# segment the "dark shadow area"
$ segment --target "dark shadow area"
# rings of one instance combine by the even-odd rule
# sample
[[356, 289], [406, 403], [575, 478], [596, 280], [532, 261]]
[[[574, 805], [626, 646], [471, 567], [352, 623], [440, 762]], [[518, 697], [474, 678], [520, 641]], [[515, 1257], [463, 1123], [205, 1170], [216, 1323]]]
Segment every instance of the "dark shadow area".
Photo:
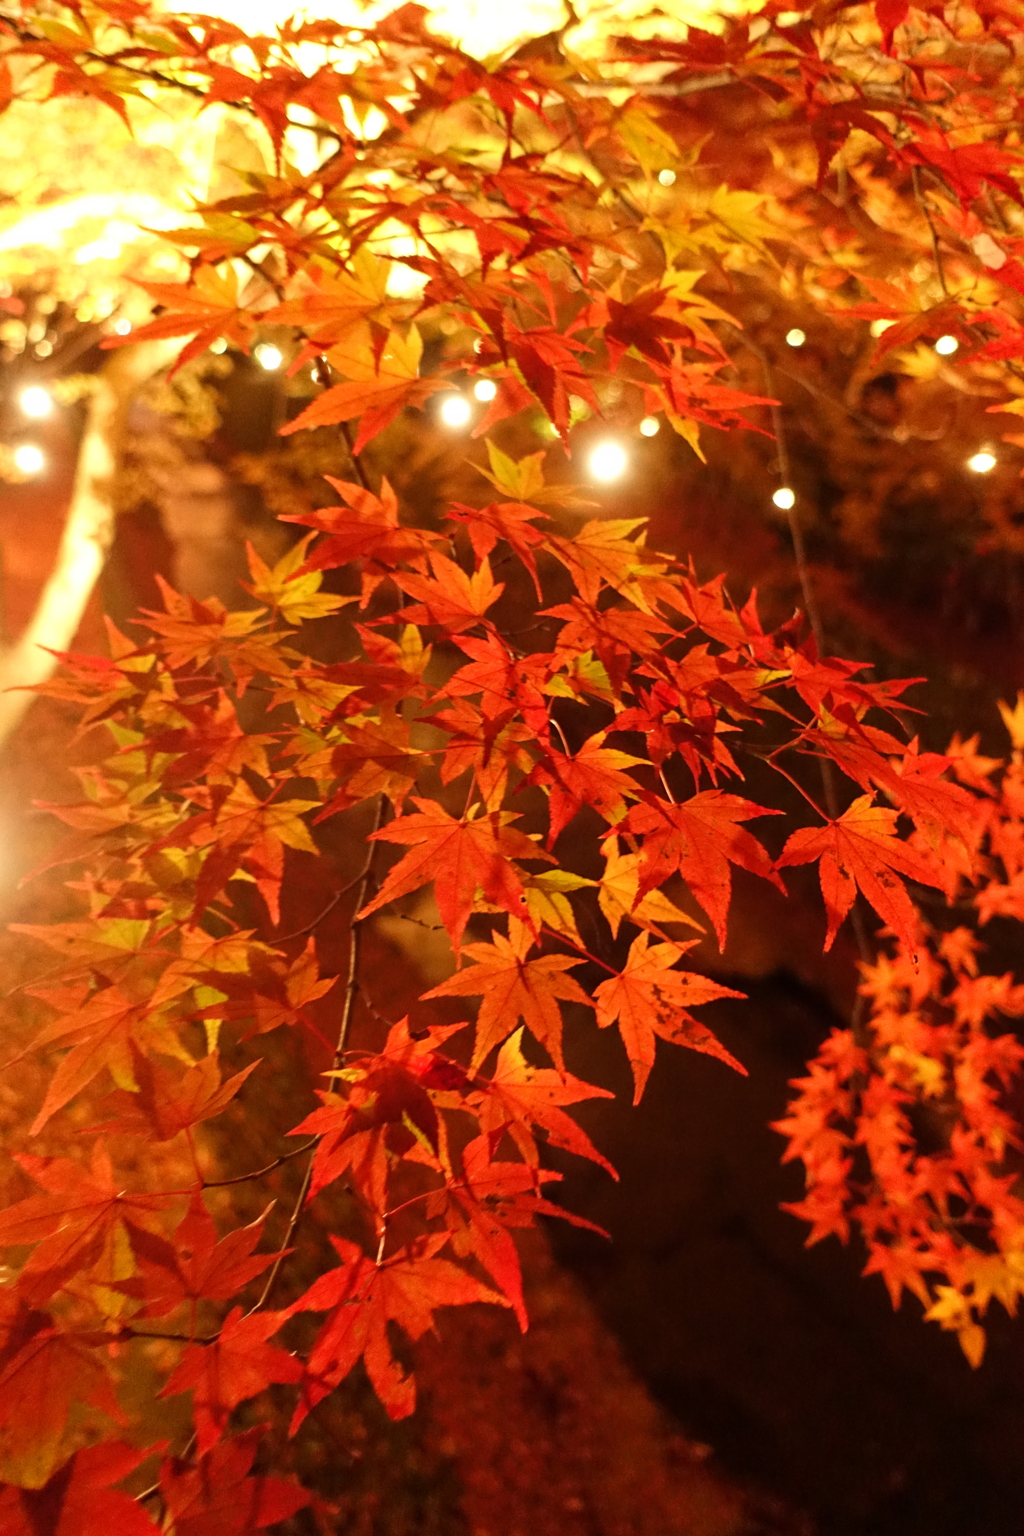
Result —
[[569, 1064], [615, 1089], [618, 1099], [588, 1106], [580, 1117], [619, 1170], [621, 1183], [563, 1158], [565, 1203], [608, 1228], [612, 1242], [552, 1222], [556, 1256], [575, 1273], [656, 1398], [678, 1419], [684, 1432], [710, 1443], [724, 1470], [780, 1495], [809, 1513], [822, 1536], [985, 1536], [1021, 1529], [1019, 1460], [1024, 1440], [1024, 1333], [994, 1308], [986, 1360], [976, 1373], [967, 1365], [953, 1337], [924, 1322], [912, 1298], [894, 1315], [879, 1277], [860, 1278], [863, 1253], [832, 1241], [804, 1250], [805, 1226], [778, 1207], [802, 1194], [799, 1170], [780, 1166], [781, 1138], [766, 1127], [784, 1112], [787, 1085], [835, 1019], [824, 1001], [785, 973], [761, 981], [737, 980], [751, 1001], [715, 1003], [706, 1019], [751, 1074], [745, 1079], [706, 1057], [662, 1047], [641, 1106], [631, 1109], [627, 1068], [614, 1038], [587, 1039], [587, 1060]]

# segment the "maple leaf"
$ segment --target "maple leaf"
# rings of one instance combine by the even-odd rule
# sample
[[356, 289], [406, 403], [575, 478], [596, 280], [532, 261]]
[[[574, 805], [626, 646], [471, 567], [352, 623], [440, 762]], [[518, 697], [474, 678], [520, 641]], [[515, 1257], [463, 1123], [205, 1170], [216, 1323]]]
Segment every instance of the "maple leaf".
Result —
[[362, 246], [351, 257], [349, 270], [342, 268], [331, 273], [318, 269], [299, 271], [294, 282], [294, 296], [263, 312], [262, 323], [296, 325], [302, 328], [311, 342], [304, 355], [308, 356], [328, 346], [364, 336], [368, 321], [389, 329], [392, 315], [402, 307], [389, 300], [386, 286], [391, 265]]
[[572, 757], [550, 748], [527, 776], [526, 783], [549, 785], [549, 824], [548, 847], [552, 848], [560, 833], [571, 818], [585, 805], [592, 806], [609, 824], [620, 822], [627, 812], [627, 797], [636, 798], [641, 787], [622, 770], [641, 764], [644, 760], [605, 745], [607, 731], [601, 731], [588, 738]]
[[593, 1145], [584, 1131], [560, 1106], [598, 1097], [614, 1098], [611, 1092], [576, 1078], [569, 1073], [534, 1067], [526, 1062], [521, 1049], [522, 1025], [501, 1046], [491, 1078], [475, 1077], [472, 1101], [477, 1111], [482, 1132], [493, 1132], [507, 1129], [524, 1159], [533, 1167], [540, 1162], [534, 1131], [542, 1130], [551, 1144], [597, 1163], [617, 1179], [614, 1168]]
[[165, 604], [165, 613], [143, 609], [148, 628], [163, 638], [167, 662], [174, 669], [192, 664], [202, 666], [230, 651], [233, 642], [250, 637], [254, 628], [266, 618], [262, 610], [229, 612], [215, 596], [203, 603], [174, 591], [157, 573], [155, 577]]
[[613, 937], [617, 937], [623, 919], [658, 934], [657, 923], [681, 923], [704, 932], [703, 927], [667, 899], [659, 889], [652, 889], [638, 903], [641, 855], [637, 853], [622, 853], [616, 836], [605, 838], [602, 848], [606, 861], [605, 872], [599, 884], [598, 900], [602, 911], [612, 930]]
[[646, 574], [660, 574], [667, 566], [657, 556], [645, 565], [643, 545], [628, 536], [646, 523], [646, 519], [596, 519], [589, 522], [571, 539], [551, 535], [548, 540], [548, 548], [567, 567], [582, 602], [595, 606], [603, 586], [608, 586], [630, 601], [646, 615], [652, 611], [638, 578]]
[[736, 823], [763, 815], [779, 813], [719, 790], [703, 791], [677, 806], [659, 799], [633, 806], [618, 829], [642, 838], [637, 902], [676, 871], [683, 876], [693, 894], [712, 921], [720, 948], [724, 948], [731, 889], [730, 862], [771, 881], [781, 890], [785, 890], [764, 847]]
[[233, 1299], [242, 1288], [282, 1255], [253, 1253], [263, 1234], [266, 1212], [247, 1226], [233, 1229], [220, 1239], [199, 1188], [191, 1194], [188, 1208], [176, 1230], [172, 1244], [140, 1234], [135, 1241], [138, 1276], [119, 1282], [118, 1290], [141, 1301], [143, 1318], [164, 1316], [185, 1301]]
[[542, 597], [536, 562], [535, 551], [545, 543], [545, 535], [533, 526], [533, 521], [542, 514], [525, 504], [504, 502], [478, 509], [453, 502], [448, 511], [448, 519], [466, 526], [477, 562], [483, 562], [500, 540], [504, 540], [530, 573], [538, 599]]
[[860, 796], [838, 819], [822, 828], [802, 828], [791, 834], [777, 863], [778, 868], [820, 860], [819, 873], [828, 919], [825, 949], [830, 949], [840, 925], [853, 904], [858, 888], [911, 952], [915, 950], [920, 919], [898, 874], [942, 888], [942, 874], [933, 860], [899, 840], [895, 831], [897, 812], [873, 804], [871, 795]]
[[672, 969], [696, 940], [682, 946], [668, 942], [651, 945], [648, 933], [642, 931], [632, 943], [624, 971], [597, 985], [594, 996], [598, 1026], [607, 1027], [617, 1021], [633, 1072], [635, 1085], [634, 1104], [639, 1102], [655, 1058], [656, 1036], [718, 1058], [745, 1076], [747, 1070], [722, 1046], [712, 1032], [690, 1015], [688, 1008], [724, 997], [742, 998], [745, 994], [723, 987], [696, 973]]
[[300, 523], [326, 534], [309, 552], [305, 564], [312, 569], [336, 568], [357, 560], [368, 560], [371, 572], [376, 566], [388, 571], [407, 560], [420, 568], [431, 547], [439, 542], [440, 536], [423, 530], [405, 527], [399, 523], [397, 498], [386, 477], [382, 477], [379, 496], [356, 484], [325, 475], [327, 481], [341, 498], [342, 505], [323, 508], [310, 513], [282, 517], [282, 521]]
[[[444, 1131], [429, 1084], [431, 1074], [445, 1059], [435, 1059], [432, 1046], [453, 1030], [435, 1031], [423, 1042], [413, 1042], [409, 1036], [407, 1019], [392, 1027], [383, 1052], [352, 1067], [332, 1073], [347, 1085], [347, 1098], [321, 1094], [324, 1102], [289, 1133], [319, 1137], [314, 1156], [311, 1195], [346, 1173], [375, 1212], [385, 1209], [388, 1173], [395, 1156], [408, 1153], [414, 1140], [439, 1167], [444, 1151]], [[457, 1071], [453, 1070], [453, 1081], [460, 1082]]]
[[632, 349], [641, 357], [667, 368], [672, 366], [671, 342], [693, 343], [695, 339], [691, 328], [681, 317], [685, 312], [666, 289], [655, 285], [640, 292], [629, 302], [623, 303], [610, 294], [598, 303], [591, 321], [603, 329], [611, 370], [617, 370], [623, 352]]
[[343, 382], [331, 386], [279, 431], [284, 436], [300, 430], [361, 418], [353, 451], [357, 454], [396, 417], [404, 407], [420, 405], [438, 390], [450, 387], [443, 379], [419, 377], [419, 366], [423, 345], [419, 330], [413, 324], [405, 337], [393, 329], [377, 355], [369, 345], [347, 340], [330, 348], [326, 355], [330, 363], [346, 376]]
[[486, 899], [514, 916], [521, 916], [527, 904], [521, 878], [513, 858], [550, 863], [555, 862], [528, 837], [508, 823], [519, 818], [508, 812], [495, 812], [476, 817], [452, 818], [443, 808], [430, 800], [412, 797], [418, 810], [393, 822], [373, 835], [371, 840], [385, 840], [411, 845], [410, 850], [389, 873], [377, 896], [356, 915], [359, 921], [391, 902], [433, 881], [440, 914], [456, 952], [472, 908], [478, 888]]
[[153, 730], [144, 737], [145, 750], [152, 755], [168, 753], [174, 759], [160, 774], [163, 786], [172, 789], [200, 780], [208, 784], [231, 783], [246, 766], [262, 777], [269, 778], [271, 773], [266, 748], [276, 740], [271, 733], [250, 733], [242, 730], [234, 706], [224, 693], [219, 693], [214, 709], [192, 712], [187, 727]]
[[[546, 484], [543, 467], [546, 454], [544, 449], [518, 460], [513, 460], [487, 437], [486, 442], [490, 467], [489, 471], [478, 465], [473, 466], [498, 489], [513, 497], [512, 504], [501, 504], [500, 508], [469, 509], [455, 502], [449, 516], [468, 523], [472, 539], [473, 519], [486, 519], [496, 510], [506, 511], [510, 505], [516, 509], [515, 516], [525, 518], [528, 512], [535, 516], [534, 507], [552, 504], [567, 507], [594, 506], [594, 501], [583, 497], [573, 484]], [[539, 530], [521, 529], [525, 547], [517, 551], [531, 572], [528, 558], [530, 545], [545, 538]]]
[[446, 685], [446, 696], [452, 699], [480, 694], [480, 707], [485, 717], [499, 728], [519, 713], [525, 725], [540, 739], [546, 741], [549, 735], [548, 702], [542, 689], [549, 670], [534, 658], [518, 658], [498, 635], [490, 632], [483, 637], [459, 635], [454, 643], [473, 660], [455, 672]]
[[271, 1476], [249, 1476], [263, 1428], [258, 1427], [212, 1447], [195, 1465], [175, 1459], [164, 1460], [160, 1474], [160, 1490], [176, 1536], [245, 1536], [287, 1519], [310, 1503], [310, 1495], [293, 1481]]
[[394, 579], [408, 594], [421, 600], [421, 605], [401, 610], [397, 616], [419, 623], [437, 624], [453, 635], [479, 623], [488, 609], [497, 601], [504, 589], [504, 583], [494, 583], [488, 559], [484, 559], [476, 571], [469, 577], [453, 560], [432, 552], [430, 556], [432, 579], [412, 573], [397, 572]]
[[120, 1091], [107, 1101], [119, 1109], [118, 1118], [107, 1126], [95, 1128], [140, 1133], [158, 1142], [170, 1140], [189, 1127], [220, 1114], [260, 1063], [256, 1061], [222, 1082], [218, 1054], [215, 1050], [178, 1076], [132, 1043], [132, 1074], [137, 1087], [135, 1092]]
[[322, 1311], [329, 1313], [310, 1352], [307, 1375], [290, 1429], [293, 1434], [314, 1406], [342, 1381], [362, 1357], [371, 1382], [392, 1419], [406, 1417], [415, 1408], [415, 1384], [394, 1358], [387, 1336], [387, 1323], [394, 1320], [415, 1342], [433, 1325], [436, 1307], [486, 1301], [507, 1307], [508, 1299], [477, 1281], [451, 1261], [436, 1256], [449, 1239], [446, 1232], [415, 1240], [378, 1266], [357, 1245], [332, 1235], [330, 1240], [342, 1264], [319, 1277], [289, 1312]]
[[[166, 307], [166, 313], [140, 327], [131, 334], [131, 341], [160, 339], [192, 334], [192, 338], [178, 356], [170, 372], [174, 373], [193, 358], [205, 352], [220, 336], [248, 351], [248, 342], [257, 323], [257, 316], [240, 305], [237, 274], [230, 264], [219, 266], [201, 264], [194, 271], [188, 284], [139, 283], [153, 299]], [[103, 338], [100, 345], [107, 348], [125, 345], [126, 341], [117, 336]]]
[[452, 1249], [460, 1257], [474, 1257], [499, 1287], [511, 1306], [524, 1333], [528, 1325], [518, 1255], [508, 1227], [531, 1227], [537, 1215], [554, 1217], [608, 1236], [602, 1229], [545, 1199], [539, 1193], [541, 1183], [561, 1179], [561, 1174], [539, 1170], [530, 1162], [494, 1162], [493, 1152], [503, 1133], [499, 1130], [474, 1137], [462, 1151], [463, 1176], [427, 1197], [428, 1215], [444, 1217], [450, 1230]]
[[534, 945], [534, 934], [525, 924], [510, 917], [508, 937], [495, 930], [491, 942], [466, 944], [461, 953], [476, 962], [472, 968], [461, 970], [422, 996], [426, 999], [442, 996], [481, 996], [472, 1064], [474, 1072], [493, 1048], [512, 1032], [520, 1018], [548, 1051], [560, 1071], [564, 1070], [561, 1045], [562, 1019], [557, 999], [590, 1005], [590, 999], [575, 980], [564, 973], [582, 961], [565, 955], [543, 955], [533, 960], [526, 958]]
[[35, 1312], [24, 1319], [5, 1349], [0, 1367], [0, 1477], [23, 1488], [40, 1489], [48, 1482], [60, 1457], [64, 1432], [72, 1406], [98, 1408], [118, 1422], [124, 1423], [96, 1337], [76, 1337], [49, 1325], [49, 1318]]
[[115, 1185], [110, 1157], [99, 1141], [94, 1146], [90, 1171], [68, 1159], [16, 1155], [16, 1161], [45, 1191], [0, 1210], [0, 1246], [33, 1244], [35, 1249], [22, 1268], [18, 1279], [19, 1292], [33, 1305], [43, 1303], [75, 1275], [95, 1264], [102, 1256], [107, 1234], [118, 1225], [142, 1232], [152, 1225], [152, 1214], [169, 1204], [174, 1197], [168, 1193], [128, 1193]]
[[128, 1476], [146, 1458], [147, 1452], [112, 1440], [78, 1451], [38, 1489], [22, 1489], [7, 1485], [0, 1488], [0, 1528], [6, 1536], [112, 1536], [154, 1536], [158, 1529], [135, 1498], [110, 1486]]
[[200, 1454], [205, 1454], [224, 1435], [232, 1411], [244, 1401], [263, 1391], [271, 1383], [296, 1383], [302, 1378], [303, 1368], [295, 1356], [266, 1342], [280, 1329], [289, 1314], [282, 1312], [258, 1312], [243, 1316], [241, 1306], [231, 1309], [212, 1344], [191, 1345], [159, 1394], [166, 1397], [191, 1390], [197, 1443]]
[[54, 1043], [71, 1047], [51, 1079], [44, 1101], [32, 1125], [31, 1134], [39, 1134], [50, 1118], [107, 1068], [118, 1087], [137, 1089], [133, 1068], [140, 1042], [149, 1041], [174, 1053], [180, 1052], [175, 1035], [164, 1027], [160, 1014], [147, 1002], [137, 1002], [124, 996], [117, 986], [109, 986], [86, 998], [81, 988], [62, 993], [37, 989], [37, 994], [63, 1010], [63, 1016], [43, 1028], [34, 1041], [35, 1050]]
[[297, 543], [270, 568], [247, 541], [246, 550], [252, 582], [240, 584], [255, 597], [281, 615], [286, 623], [321, 618], [356, 600], [355, 598], [320, 592], [322, 577], [318, 570], [303, 570], [310, 540], [315, 536], [311, 533]]

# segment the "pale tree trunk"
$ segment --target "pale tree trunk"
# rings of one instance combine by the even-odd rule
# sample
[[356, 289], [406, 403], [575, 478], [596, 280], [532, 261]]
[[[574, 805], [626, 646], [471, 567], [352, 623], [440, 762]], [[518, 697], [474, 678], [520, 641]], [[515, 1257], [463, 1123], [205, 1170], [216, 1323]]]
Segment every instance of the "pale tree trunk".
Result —
[[52, 651], [66, 651], [70, 647], [113, 540], [115, 527], [114, 478], [125, 435], [127, 414], [133, 398], [142, 385], [169, 362], [181, 344], [180, 340], [142, 342], [116, 351], [97, 374], [95, 392], [89, 397], [87, 419], [80, 446], [71, 497], [57, 557], [28, 625], [15, 642], [0, 650], [0, 747], [3, 746], [33, 701], [33, 694], [24, 690], [51, 677], [58, 662]]

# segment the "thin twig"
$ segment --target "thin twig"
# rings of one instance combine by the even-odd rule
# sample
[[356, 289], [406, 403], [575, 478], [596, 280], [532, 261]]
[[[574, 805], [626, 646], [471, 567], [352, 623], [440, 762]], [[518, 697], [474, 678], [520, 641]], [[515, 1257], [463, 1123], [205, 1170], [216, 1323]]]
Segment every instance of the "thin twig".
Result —
[[373, 855], [373, 847], [370, 852], [362, 870], [350, 881], [338, 890], [316, 918], [301, 928], [289, 934], [275, 937], [274, 944], [281, 944], [305, 935], [317, 927], [323, 920], [338, 904], [342, 898], [365, 878], [369, 871], [369, 865]]
[[[346, 446], [347, 452], [358, 481], [365, 490], [370, 491], [370, 486], [359, 456], [355, 453], [351, 433], [346, 420], [338, 423], [339, 432]], [[314, 380], [320, 387], [327, 389], [331, 387], [330, 367], [327, 358], [321, 354], [315, 358], [312, 367]]]
[[316, 1144], [317, 1137], [305, 1144], [279, 1156], [273, 1161], [262, 1168], [246, 1174], [223, 1180], [214, 1181], [202, 1179], [202, 1189], [225, 1187], [242, 1183], [263, 1177], [289, 1161], [312, 1149]]
[[[358, 988], [358, 972], [361, 930], [355, 923], [351, 930], [347, 977], [341, 1017], [331, 1070], [337, 1070], [343, 1060]], [[281, 1249], [289, 1249], [304, 1208], [312, 1181], [313, 1161], [310, 1157], [289, 1221]], [[286, 1256], [283, 1251], [272, 1266], [259, 1299], [250, 1310], [249, 1315], [264, 1308], [272, 1294]], [[356, 913], [363, 907], [372, 869], [373, 859], [377, 844], [373, 843], [361, 877], [356, 904]], [[384, 807], [384, 796], [378, 796], [371, 835], [380, 829]]]
[[937, 233], [931, 212], [924, 198], [920, 185], [919, 171], [917, 166], [912, 166], [912, 183], [915, 198], [928, 226], [935, 266], [944, 297], [949, 297], [949, 291], [945, 277]]

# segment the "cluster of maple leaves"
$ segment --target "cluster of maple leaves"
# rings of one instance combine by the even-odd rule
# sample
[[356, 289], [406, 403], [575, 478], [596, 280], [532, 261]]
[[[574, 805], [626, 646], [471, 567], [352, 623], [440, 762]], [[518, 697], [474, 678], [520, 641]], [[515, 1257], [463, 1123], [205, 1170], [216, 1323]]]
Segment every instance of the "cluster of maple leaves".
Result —
[[[360, 1362], [391, 1415], [410, 1413], [416, 1389], [395, 1338], [419, 1339], [440, 1307], [490, 1300], [527, 1322], [513, 1231], [564, 1211], [546, 1197], [545, 1143], [607, 1165], [568, 1109], [605, 1092], [566, 1068], [586, 1021], [619, 1029], [640, 1099], [661, 1038], [743, 1069], [693, 1011], [732, 992], [688, 963], [702, 915], [724, 947], [735, 867], [784, 888], [780, 869], [817, 863], [831, 942], [856, 902], [887, 926], [900, 948], [865, 974], [871, 1014], [824, 1045], [782, 1126], [807, 1168], [811, 1239], [859, 1225], [896, 1301], [907, 1285], [977, 1361], [986, 1300], [1012, 1305], [1024, 1284], [1024, 1224], [1007, 1159], [1019, 1135], [1000, 1095], [1019, 1065], [1020, 1046], [986, 1027], [994, 1014], [1020, 1012], [1018, 988], [981, 972], [969, 931], [928, 932], [915, 899], [923, 887], [950, 901], [974, 881], [978, 915], [1022, 916], [1024, 773], [1016, 757], [1001, 779], [970, 747], [927, 753], [902, 730], [902, 683], [872, 681], [857, 663], [821, 655], [796, 621], [774, 633], [679, 561], [647, 547], [640, 522], [588, 516], [574, 487], [545, 481], [542, 452], [515, 460], [487, 438], [489, 500], [449, 506], [436, 527], [410, 526], [385, 478], [373, 491], [358, 455], [398, 414], [467, 376], [488, 375], [497, 390], [477, 435], [524, 409], [541, 410], [566, 444], [580, 408], [628, 422], [658, 411], [696, 448], [700, 424], [734, 428], [765, 403], [730, 384], [727, 317], [678, 261], [729, 230], [760, 261], [771, 230], [734, 192], [660, 214], [654, 173], [690, 162], [671, 103], [719, 76], [801, 122], [817, 147], [817, 194], [836, 153], [851, 142], [911, 177], [921, 221], [939, 200], [962, 247], [1010, 287], [1008, 300], [963, 293], [907, 320], [893, 290], [879, 311], [844, 303], [850, 323], [884, 314], [903, 341], [941, 325], [1012, 363], [1017, 334], [1014, 236], [990, 233], [1020, 190], [994, 143], [962, 145], [937, 126], [955, 67], [934, 43], [956, 30], [940, 12], [888, 4], [793, 19], [778, 5], [710, 34], [622, 45], [606, 75], [553, 46], [487, 67], [431, 35], [422, 7], [406, 6], [370, 29], [304, 21], [261, 39], [222, 22], [151, 12], [144, 0], [107, 0], [0, 23], [7, 92], [94, 95], [124, 117], [140, 80], [254, 115], [270, 136], [277, 166], [170, 238], [190, 256], [187, 282], [148, 286], [161, 311], [137, 337], [184, 336], [183, 363], [220, 338], [246, 349], [265, 323], [294, 328], [294, 370], [313, 360], [321, 390], [284, 431], [340, 425], [332, 503], [291, 517], [308, 531], [273, 568], [251, 555], [250, 606], [236, 613], [168, 591], [138, 640], [112, 630], [108, 658], [70, 657], [50, 692], [81, 705], [83, 725], [110, 730], [111, 755], [81, 772], [82, 800], [60, 807], [82, 918], [18, 930], [60, 957], [30, 991], [48, 1014], [31, 1047], [54, 1066], [30, 1133], [76, 1118], [67, 1156], [16, 1155], [35, 1192], [0, 1211], [0, 1242], [19, 1263], [0, 1297], [0, 1514], [11, 1533], [174, 1530], [180, 1536], [259, 1530], [310, 1502], [297, 1484], [253, 1471], [260, 1436], [231, 1417], [273, 1384], [291, 1393], [292, 1431]], [[220, 1234], [205, 1197], [200, 1127], [235, 1103], [260, 1116], [259, 1062], [224, 1072], [236, 1043], [275, 1030], [315, 1030], [333, 1010], [333, 1061], [286, 1153], [308, 1166], [280, 1250], [267, 1251], [263, 1220]], [[421, 1029], [397, 1019], [374, 1052], [350, 1047], [362, 923], [430, 886], [456, 969], [428, 993], [464, 1017]], [[282, 935], [281, 886], [324, 862], [316, 828], [336, 818], [368, 843], [362, 874], [333, 893], [352, 926], [347, 971], [323, 976], [315, 929]], [[102, 1437], [125, 1419], [115, 1389], [154, 1336], [179, 1347], [162, 1395], [191, 1394], [192, 1435], [175, 1455]], [[283, 1307], [292, 1241], [313, 1200], [344, 1185], [359, 1214], [359, 1232], [332, 1235], [333, 1263]], [[747, 823], [783, 812], [738, 794], [749, 754], [799, 791], [807, 817], [766, 846]], [[355, 603], [348, 660], [311, 660], [299, 630]], [[328, 147], [319, 169], [301, 175], [286, 153], [290, 108], [314, 114]], [[181, 1142], [196, 1164], [191, 1185], [170, 1187], [148, 1149]], [[971, 13], [990, 48], [1013, 34], [1007, 12]], [[417, 297], [396, 296], [388, 277], [397, 261], [424, 279]], [[118, 1488], [152, 1454], [161, 1465], [137, 1500]], [[637, 62], [662, 65], [659, 96], [622, 73]], [[311, 71], [295, 62], [298, 46], [346, 50]], [[664, 255], [655, 279], [633, 278], [652, 237]], [[319, 1319], [308, 1349], [294, 1343], [305, 1315]], [[928, 1116], [933, 1152], [922, 1147], [913, 1114]], [[371, 104], [388, 124], [375, 138], [365, 131]], [[425, 332], [439, 360], [422, 376]], [[416, 247], [388, 247], [397, 225]]]

